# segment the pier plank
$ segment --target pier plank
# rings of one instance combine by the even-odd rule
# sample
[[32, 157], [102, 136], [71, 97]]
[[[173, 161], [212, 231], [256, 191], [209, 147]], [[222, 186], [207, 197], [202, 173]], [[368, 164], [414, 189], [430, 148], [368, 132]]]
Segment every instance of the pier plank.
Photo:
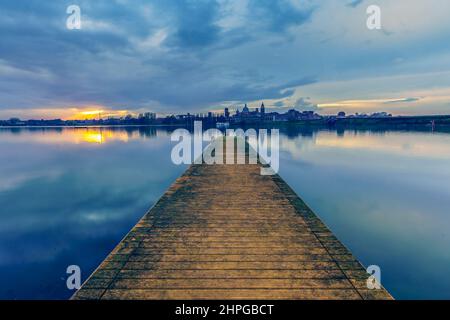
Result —
[[368, 275], [363, 267], [325, 225], [279, 176], [260, 176], [260, 165], [203, 165], [191, 166], [170, 188], [117, 246], [99, 267], [74, 295], [71, 299], [393, 299], [385, 289], [368, 290], [366, 284]]

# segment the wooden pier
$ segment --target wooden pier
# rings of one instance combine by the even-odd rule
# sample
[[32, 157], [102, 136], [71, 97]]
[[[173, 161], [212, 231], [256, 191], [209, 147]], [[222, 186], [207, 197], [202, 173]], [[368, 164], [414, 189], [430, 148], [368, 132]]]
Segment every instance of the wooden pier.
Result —
[[278, 175], [270, 176], [260, 176], [260, 165], [204, 165], [193, 165], [179, 178], [130, 232], [75, 294], [71, 299], [312, 299], [393, 299], [385, 289], [368, 289], [366, 284], [368, 275], [363, 267], [322, 222]]

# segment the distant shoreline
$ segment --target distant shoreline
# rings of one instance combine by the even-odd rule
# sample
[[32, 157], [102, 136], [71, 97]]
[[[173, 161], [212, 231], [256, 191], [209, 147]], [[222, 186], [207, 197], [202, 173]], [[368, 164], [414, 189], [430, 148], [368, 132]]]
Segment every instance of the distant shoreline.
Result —
[[[394, 127], [411, 126], [440, 127], [450, 127], [450, 115], [432, 115], [430, 116], [403, 116], [381, 117], [337, 117], [329, 116], [318, 119], [305, 119], [285, 121], [257, 120], [247, 119], [240, 121], [229, 120], [230, 127], [267, 126], [283, 127], [288, 126], [325, 127], [358, 127], [362, 126], [377, 127]], [[189, 127], [193, 126], [194, 120], [179, 120], [169, 123], [119, 123], [109, 123], [105, 120], [91, 120], [87, 123], [73, 123], [77, 121], [82, 122], [82, 120], [70, 120], [68, 121], [56, 119], [54, 120], [21, 120], [15, 124], [11, 124], [9, 120], [4, 121], [0, 121], [0, 128], [79, 128], [124, 127]], [[212, 121], [209, 117], [194, 121], [201, 121], [205, 127], [215, 127], [217, 123], [223, 121]]]
[[137, 125], [128, 124], [116, 125], [96, 125], [98, 124], [92, 125], [87, 124], [83, 125], [14, 125], [16, 126], [10, 125], [0, 125], [0, 128], [105, 128], [118, 127], [116, 128], [125, 127], [178, 127], [181, 126], [177, 124], [173, 124], [163, 125], [159, 124]]

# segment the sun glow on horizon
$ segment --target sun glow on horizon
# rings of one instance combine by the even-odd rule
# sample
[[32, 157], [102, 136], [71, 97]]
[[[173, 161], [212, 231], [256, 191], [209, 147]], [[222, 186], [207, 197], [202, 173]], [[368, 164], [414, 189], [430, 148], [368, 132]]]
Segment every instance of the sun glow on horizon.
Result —
[[[95, 127], [82, 127], [78, 128], [64, 128], [62, 131], [49, 129], [44, 131], [39, 135], [31, 135], [26, 132], [24, 134], [18, 135], [11, 133], [11, 138], [18, 142], [50, 144], [54, 144], [75, 145], [82, 144], [101, 145], [116, 142], [126, 143], [132, 140], [142, 138], [138, 131], [114, 130], [109, 128]], [[4, 136], [6, 140], [8, 137]]]
[[83, 142], [92, 143], [102, 144], [104, 142], [103, 135], [101, 132], [87, 132], [82, 134], [82, 140]]
[[135, 113], [128, 110], [114, 110], [103, 108], [92, 108], [79, 108], [81, 109], [75, 108], [71, 109], [73, 114], [63, 120], [83, 120], [102, 119], [116, 117], [123, 117], [129, 114], [135, 115]]
[[38, 120], [42, 119], [47, 120], [57, 119], [68, 120], [89, 120], [102, 118], [102, 119], [123, 117], [129, 114], [135, 116], [139, 110], [135, 110], [119, 109], [118, 110], [112, 109], [99, 105], [89, 105], [91, 106], [71, 107], [61, 107], [49, 108], [45, 107], [41, 108], [25, 109], [10, 109], [0, 110], [0, 119], [19, 118], [23, 120], [28, 120], [33, 119]]
[[102, 110], [95, 110], [91, 111], [84, 111], [80, 113], [83, 115], [97, 115], [102, 113], [104, 111]]

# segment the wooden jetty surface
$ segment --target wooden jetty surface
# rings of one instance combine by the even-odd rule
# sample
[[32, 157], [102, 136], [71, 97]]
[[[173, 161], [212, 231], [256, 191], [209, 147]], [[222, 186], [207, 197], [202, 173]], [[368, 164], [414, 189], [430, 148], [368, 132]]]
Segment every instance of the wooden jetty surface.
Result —
[[363, 267], [322, 222], [278, 175], [262, 177], [259, 165], [204, 165], [193, 165], [179, 178], [130, 232], [75, 294], [71, 299], [335, 299], [393, 299], [385, 289], [369, 290], [366, 283], [368, 275]]

